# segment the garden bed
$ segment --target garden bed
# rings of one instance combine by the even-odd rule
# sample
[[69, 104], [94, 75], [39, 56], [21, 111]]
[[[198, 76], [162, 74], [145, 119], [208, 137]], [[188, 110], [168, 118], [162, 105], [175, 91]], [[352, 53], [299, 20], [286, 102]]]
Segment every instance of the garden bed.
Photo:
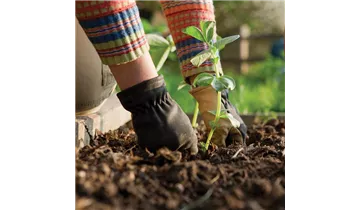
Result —
[[[285, 209], [285, 121], [271, 120], [265, 123], [255, 123], [249, 126], [246, 152], [242, 150], [236, 154], [241, 145], [231, 145], [226, 148], [217, 148], [211, 145], [207, 154], [202, 153], [192, 156], [186, 152], [170, 151], [166, 149], [160, 149], [156, 155], [142, 149], [136, 144], [135, 134], [129, 125], [105, 134], [98, 132], [95, 138], [91, 140], [90, 144], [76, 151], [76, 209], [186, 209]], [[206, 140], [205, 128], [202, 122], [197, 130], [198, 139], [202, 142]]]

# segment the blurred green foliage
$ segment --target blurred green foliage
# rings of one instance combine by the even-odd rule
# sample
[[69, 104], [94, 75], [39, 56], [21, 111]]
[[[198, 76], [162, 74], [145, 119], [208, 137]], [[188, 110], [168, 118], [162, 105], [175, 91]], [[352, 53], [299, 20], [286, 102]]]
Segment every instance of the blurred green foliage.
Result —
[[[229, 95], [231, 103], [243, 114], [252, 113], [263, 113], [268, 114], [272, 112], [285, 112], [285, 61], [282, 59], [269, 56], [265, 60], [253, 65], [250, 69], [248, 75], [241, 75], [237, 73], [224, 71], [228, 75], [232, 76], [236, 82], [236, 87]], [[178, 63], [168, 60], [164, 66], [160, 73], [164, 75], [168, 90], [170, 94], [178, 103], [185, 112], [190, 113], [194, 111], [195, 101], [188, 92], [190, 87], [188, 86], [180, 90], [176, 90], [182, 79]]]
[[[280, 58], [276, 58], [269, 55], [266, 59], [251, 66], [247, 75], [243, 75], [223, 69], [226, 74], [233, 77], [236, 82], [236, 88], [229, 94], [230, 100], [242, 114], [253, 113], [257, 113], [270, 114], [274, 112], [285, 112], [285, 60]], [[214, 1], [216, 15], [217, 19], [221, 19], [222, 24], [217, 24], [217, 30], [222, 36], [226, 35], [234, 30], [234, 25], [238, 26], [244, 23], [249, 24], [252, 30], [261, 29], [263, 23], [256, 18], [252, 17], [251, 13], [258, 9], [258, 4], [248, 1], [227, 1], [226, 3], [221, 1]], [[188, 92], [190, 87], [187, 86], [180, 90], [176, 90], [183, 79], [181, 75], [178, 61], [175, 52], [171, 52], [163, 67], [158, 73], [164, 75], [168, 91], [186, 113], [193, 113], [195, 106], [195, 100]], [[142, 19], [145, 33], [154, 33], [164, 35], [168, 30], [166, 24], [152, 25], [147, 19]], [[158, 3], [150, 2], [141, 2], [142, 7], [152, 7], [153, 11], [161, 9]], [[241, 24], [238, 20], [242, 20]]]
[[269, 56], [264, 61], [256, 63], [249, 69], [249, 73], [243, 76], [237, 75], [233, 75], [236, 81], [237, 87], [230, 97], [230, 101], [243, 113], [255, 113], [259, 112], [263, 113], [276, 112], [285, 112], [285, 61], [282, 59]]
[[[164, 35], [168, 30], [168, 28], [166, 24], [164, 23], [157, 25], [152, 25], [147, 19], [141, 18], [141, 19], [145, 33], [146, 34], [155, 34]], [[169, 59], [173, 61], [177, 61], [177, 59], [176, 52], [170, 52], [168, 56], [168, 60]], [[150, 48], [150, 53], [152, 53], [151, 50]]]
[[[217, 25], [217, 31], [220, 31], [223, 36], [227, 36], [238, 32], [240, 25], [245, 24], [249, 25], [253, 33], [278, 32], [282, 32], [283, 28], [281, 25], [284, 25], [284, 1], [253, 1], [213, 1], [215, 13], [216, 21], [222, 23]], [[157, 12], [162, 10], [160, 4], [156, 1], [140, 1], [136, 3], [141, 10], [145, 10], [149, 12]]]
[[141, 21], [143, 25], [144, 30], [146, 34], [150, 33], [154, 33], [157, 34], [162, 35], [162, 32], [163, 33], [168, 30], [168, 29], [167, 25], [163, 23], [161, 24], [156, 25], [152, 25], [149, 21], [149, 20], [142, 18], [141, 17]]

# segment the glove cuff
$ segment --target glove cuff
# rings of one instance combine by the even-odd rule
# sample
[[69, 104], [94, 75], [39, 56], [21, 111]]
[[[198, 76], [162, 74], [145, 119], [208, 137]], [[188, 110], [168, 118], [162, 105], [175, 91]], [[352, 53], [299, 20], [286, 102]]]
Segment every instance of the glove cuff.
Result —
[[133, 114], [139, 113], [144, 111], [147, 107], [153, 106], [158, 104], [162, 101], [168, 100], [169, 96], [168, 92], [167, 92], [164, 79], [162, 75], [149, 80], [147, 80], [138, 84], [118, 93], [117, 96], [125, 109], [129, 111]]

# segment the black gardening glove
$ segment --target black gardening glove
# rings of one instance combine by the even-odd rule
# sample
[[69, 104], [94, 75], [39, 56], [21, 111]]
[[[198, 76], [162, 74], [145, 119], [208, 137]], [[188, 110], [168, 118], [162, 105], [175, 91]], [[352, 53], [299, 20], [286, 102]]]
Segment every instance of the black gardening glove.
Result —
[[192, 154], [196, 154], [198, 152], [197, 143], [197, 139], [188, 117], [171, 97], [166, 89], [163, 77], [161, 75], [157, 77], [143, 82], [118, 93], [117, 95], [124, 108], [129, 111], [132, 115], [133, 126], [138, 139], [138, 142], [141, 147], [146, 148], [150, 151], [153, 152], [162, 147], [166, 147], [172, 150], [183, 149], [189, 149]]

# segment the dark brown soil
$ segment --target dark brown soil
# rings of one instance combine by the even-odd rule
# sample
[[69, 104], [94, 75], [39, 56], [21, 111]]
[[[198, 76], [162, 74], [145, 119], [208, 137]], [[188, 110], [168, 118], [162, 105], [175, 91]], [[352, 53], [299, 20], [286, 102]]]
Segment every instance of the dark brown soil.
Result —
[[[126, 127], [122, 127], [115, 131], [104, 134], [98, 133], [90, 145], [76, 151], [76, 209], [130, 209], [180, 209], [184, 210], [197, 209], [252, 209], [256, 210], [265, 209], [285, 209], [285, 123], [277, 120], [270, 120], [265, 123], [259, 123], [249, 126], [246, 153], [243, 149], [236, 157], [232, 158], [242, 145], [231, 145], [226, 148], [218, 148], [211, 146], [208, 153], [191, 156], [185, 152], [171, 151], [163, 149], [154, 154], [139, 148], [136, 143], [134, 131]], [[206, 139], [204, 126], [200, 125], [198, 136], [200, 141]]]

